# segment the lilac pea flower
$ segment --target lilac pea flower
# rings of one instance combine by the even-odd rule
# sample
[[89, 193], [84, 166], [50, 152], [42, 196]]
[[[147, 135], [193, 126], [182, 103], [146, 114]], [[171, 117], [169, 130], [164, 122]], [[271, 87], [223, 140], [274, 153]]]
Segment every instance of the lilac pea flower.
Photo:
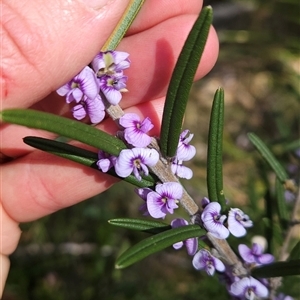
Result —
[[250, 219], [248, 215], [247, 215], [241, 210], [237, 208], [231, 208], [228, 215], [228, 228], [231, 234], [236, 237], [241, 237], [245, 235], [246, 233], [246, 229], [244, 228], [252, 227], [253, 223]]
[[150, 192], [147, 196], [147, 207], [150, 215], [154, 218], [164, 218], [168, 212], [173, 215], [174, 209], [178, 208], [178, 200], [182, 197], [183, 191], [182, 187], [179, 183], [173, 182], [168, 182], [161, 184], [157, 184], [154, 191]]
[[[196, 238], [189, 238], [189, 239], [173, 244], [173, 248], [177, 250], [178, 249], [182, 248], [185, 244], [187, 251], [187, 253], [190, 255], [194, 255], [196, 252], [198, 248], [198, 239]], [[185, 219], [179, 218], [172, 220], [171, 224], [172, 228], [176, 228], [189, 225], [188, 224], [188, 223]]]
[[150, 215], [148, 211], [147, 204], [147, 195], [154, 190], [151, 189], [149, 188], [138, 188], [134, 191], [139, 195], [142, 200], [144, 200], [144, 203], [139, 207], [139, 211], [143, 212], [144, 217], [145, 216], [149, 216]]
[[176, 159], [173, 159], [171, 166], [171, 170], [173, 174], [177, 175], [179, 178], [190, 179], [191, 179], [193, 175], [193, 171], [189, 168], [185, 166], [182, 165], [182, 161], [180, 161], [175, 158]]
[[113, 105], [117, 105], [120, 101], [122, 97], [121, 91], [122, 92], [127, 92], [126, 85], [127, 77], [125, 76], [118, 76], [120, 77], [112, 76], [103, 76], [99, 79], [100, 83], [100, 90], [102, 91], [106, 98], [109, 103]]
[[259, 281], [252, 277], [245, 277], [238, 281], [233, 283], [230, 288], [230, 291], [233, 295], [241, 297], [242, 299], [253, 300], [257, 297], [263, 298], [267, 298], [269, 294], [269, 292], [266, 286], [265, 286]]
[[207, 204], [203, 211], [201, 215], [201, 220], [202, 218], [203, 225], [206, 229], [209, 232], [215, 237], [221, 239], [226, 239], [229, 235], [229, 231], [223, 224], [226, 218], [226, 216], [224, 215], [220, 215], [221, 207], [219, 203], [217, 202], [209, 202], [211, 203]]
[[101, 171], [105, 173], [111, 168], [115, 165], [117, 157], [107, 153], [101, 150], [99, 150], [98, 153], [98, 159], [97, 163], [96, 163], [98, 167]]
[[95, 71], [99, 77], [105, 75], [115, 75], [116, 73], [120, 74], [123, 70], [128, 68], [130, 65], [130, 60], [128, 59], [129, 55], [128, 53], [119, 51], [109, 51], [105, 52], [101, 52], [99, 54], [98, 53], [91, 63], [92, 67]]
[[60, 96], [66, 96], [66, 103], [70, 103], [75, 100], [77, 103], [82, 100], [84, 95], [90, 99], [94, 99], [99, 92], [99, 85], [95, 74], [93, 70], [87, 66], [83, 70], [71, 80], [56, 91]]
[[151, 140], [151, 137], [145, 133], [151, 130], [154, 126], [151, 122], [151, 119], [147, 117], [141, 122], [139, 117], [137, 114], [133, 113], [128, 113], [124, 115], [119, 119], [119, 124], [125, 128], [124, 133], [124, 137], [127, 142], [135, 147], [146, 147], [150, 144]]
[[88, 115], [90, 119], [91, 123], [96, 124], [100, 122], [104, 119], [105, 115], [105, 107], [100, 96], [101, 95], [97, 95], [95, 99], [90, 99], [85, 96], [84, 96], [83, 100], [80, 101], [79, 104], [74, 107], [73, 106], [72, 112], [75, 119], [80, 120], [84, 118]]
[[262, 264], [266, 264], [270, 263], [274, 261], [274, 256], [270, 254], [263, 254], [263, 249], [259, 244], [255, 243], [254, 242], [251, 249], [245, 245], [241, 243], [238, 247], [238, 250], [240, 255], [243, 259], [245, 262], [250, 263]]
[[181, 161], [187, 161], [194, 157], [196, 153], [196, 149], [194, 146], [190, 145], [189, 144], [189, 143], [193, 137], [193, 134], [189, 134], [189, 130], [185, 130], [180, 134], [178, 146], [176, 154], [176, 158]]
[[204, 269], [207, 273], [208, 275], [213, 276], [216, 270], [220, 272], [224, 272], [225, 270], [225, 266], [222, 261], [215, 257], [208, 251], [204, 249], [201, 249], [200, 251], [196, 253], [192, 261], [192, 263], [195, 269], [200, 270]]
[[115, 168], [117, 175], [124, 178], [129, 176], [133, 172], [134, 176], [139, 180], [142, 180], [141, 174], [145, 174], [147, 176], [149, 173], [147, 166], [154, 166], [158, 162], [159, 158], [159, 154], [155, 149], [139, 148], [135, 148], [131, 149], [126, 149], [121, 151], [119, 156], [116, 161]]

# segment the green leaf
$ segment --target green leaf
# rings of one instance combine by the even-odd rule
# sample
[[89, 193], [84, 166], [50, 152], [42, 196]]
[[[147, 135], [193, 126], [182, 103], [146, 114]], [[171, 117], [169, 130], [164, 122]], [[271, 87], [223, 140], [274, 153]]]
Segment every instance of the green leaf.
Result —
[[300, 259], [296, 259], [296, 260], [287, 261], [283, 262], [277, 262], [270, 264], [253, 268], [251, 271], [251, 274], [256, 277], [262, 278], [279, 277], [295, 275], [300, 275]]
[[288, 224], [289, 215], [288, 214], [286, 202], [284, 195], [284, 187], [283, 185], [278, 178], [277, 176], [276, 178], [275, 185], [277, 206], [278, 214], [280, 222], [282, 228], [286, 228]]
[[195, 73], [199, 64], [207, 39], [209, 30], [212, 20], [212, 7], [204, 7], [189, 34], [176, 64], [168, 89], [166, 97], [161, 128], [160, 144], [162, 153], [165, 157], [173, 157], [175, 154], [177, 149], [179, 138], [182, 128], [182, 124], [189, 94], [193, 81]]
[[[40, 150], [45, 151], [54, 155], [62, 157], [84, 165], [96, 169], [101, 172], [95, 163], [98, 161], [98, 154], [66, 143], [43, 138], [37, 137], [25, 137], [23, 140], [25, 143], [31, 146]], [[152, 177], [152, 175], [142, 177], [142, 180], [137, 180], [135, 176], [131, 175], [125, 178], [122, 178], [117, 175], [113, 169], [110, 169], [106, 174], [110, 175], [130, 183], [138, 187], [153, 187], [157, 181], [157, 178]]]
[[223, 89], [219, 88], [215, 94], [211, 113], [208, 140], [207, 163], [207, 182], [208, 194], [210, 201], [218, 201], [224, 211], [226, 204], [223, 188], [223, 173], [222, 150], [223, 138], [224, 116], [224, 93]]
[[126, 251], [117, 259], [116, 266], [119, 269], [127, 267], [143, 259], [152, 254], [160, 251], [180, 241], [183, 241], [189, 238], [198, 237], [207, 233], [197, 225], [189, 225], [169, 230], [162, 232], [143, 240], [130, 248]]
[[293, 248], [290, 254], [288, 259], [289, 261], [292, 260], [296, 260], [298, 259], [299, 261], [300, 257], [300, 241], [298, 241], [298, 242]]
[[77, 162], [86, 166], [92, 167], [98, 159], [97, 153], [77, 147], [66, 143], [48, 139], [37, 137], [28, 136], [23, 139], [24, 143], [30, 146], [43, 151]]
[[2, 121], [6, 122], [44, 130], [66, 137], [73, 139], [102, 150], [113, 155], [118, 156], [121, 150], [126, 149], [126, 145], [121, 140], [94, 127], [75, 120], [68, 119], [63, 117], [48, 113], [27, 109], [9, 109], [1, 112], [0, 116]]
[[288, 178], [288, 176], [285, 170], [282, 166], [277, 160], [269, 149], [266, 145], [259, 137], [252, 133], [249, 133], [248, 136], [250, 140], [262, 156], [267, 162], [273, 170], [282, 183], [284, 183]]
[[119, 219], [114, 219], [107, 221], [112, 225], [117, 226], [129, 229], [135, 230], [142, 231], [155, 234], [158, 233], [168, 230], [172, 228], [171, 226], [165, 223], [151, 220], [132, 219], [128, 218], [117, 218]]
[[102, 51], [114, 50], [118, 45], [134, 20], [136, 16], [143, 4], [145, 0], [131, 0], [126, 9], [121, 19], [110, 36], [101, 50]]

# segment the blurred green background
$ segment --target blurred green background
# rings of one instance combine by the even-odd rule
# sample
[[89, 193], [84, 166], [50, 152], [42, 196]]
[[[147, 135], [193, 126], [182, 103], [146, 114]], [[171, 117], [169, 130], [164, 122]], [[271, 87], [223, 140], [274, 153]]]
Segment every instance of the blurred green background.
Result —
[[[214, 8], [214, 23], [220, 39], [220, 54], [218, 62], [211, 73], [193, 86], [187, 111], [184, 128], [189, 128], [195, 135], [192, 142], [197, 148], [196, 156], [189, 166], [194, 170], [193, 180], [183, 182], [185, 187], [197, 201], [206, 195], [206, 153], [209, 116], [214, 92], [220, 85], [225, 91], [224, 172], [225, 194], [232, 204], [240, 205], [256, 222], [246, 238], [231, 241], [234, 246], [241, 242], [249, 244], [252, 236], [265, 233], [269, 229], [265, 221], [265, 194], [273, 190], [274, 176], [262, 162], [251, 146], [247, 136], [247, 132], [253, 132], [263, 139], [290, 173], [291, 178], [299, 180], [299, 156], [294, 154], [299, 144], [294, 142], [299, 138], [299, 113], [300, 75], [299, 40], [300, 6], [298, 0], [266, 1], [217, 1], [203, 1]], [[3, 298], [7, 300], [72, 299], [162, 300], [197, 299], [230, 299], [223, 285], [219, 284], [217, 276], [209, 277], [203, 272], [195, 271], [191, 265], [191, 260], [183, 250], [176, 251], [171, 248], [152, 256], [125, 270], [114, 270], [115, 258], [128, 247], [148, 235], [116, 228], [106, 223], [109, 219], [119, 217], [141, 217], [138, 208], [141, 202], [129, 184], [120, 183], [113, 188], [98, 196], [34, 222], [21, 225], [23, 233], [18, 249], [11, 257], [11, 269]], [[296, 299], [300, 299], [299, 277], [287, 277], [281, 289]], [[270, 228], [278, 234], [272, 246], [278, 256], [278, 247], [283, 240], [283, 236], [276, 223]], [[292, 240], [292, 246], [300, 235], [296, 230]], [[184, 212], [180, 210], [171, 217], [185, 216]], [[287, 204], [291, 211], [294, 199]]]

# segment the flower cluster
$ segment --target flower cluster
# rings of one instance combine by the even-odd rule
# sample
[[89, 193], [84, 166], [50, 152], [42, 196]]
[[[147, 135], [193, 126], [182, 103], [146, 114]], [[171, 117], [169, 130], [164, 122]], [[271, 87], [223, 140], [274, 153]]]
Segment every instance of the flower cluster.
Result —
[[[58, 94], [66, 97], [66, 103], [77, 103], [72, 109], [73, 117], [81, 121], [88, 115], [92, 123], [99, 123], [104, 119], [106, 106], [118, 105], [122, 97], [121, 93], [127, 91], [126, 86], [127, 78], [122, 72], [130, 66], [128, 53], [117, 51], [100, 52], [93, 60], [90, 65], [86, 67], [66, 84], [57, 90]], [[127, 144], [127, 149], [121, 150], [118, 156], [114, 156], [99, 150], [96, 164], [101, 171], [105, 173], [112, 168], [119, 177], [124, 178], [132, 175], [139, 181], [150, 173], [149, 168], [154, 167], [160, 159], [159, 151], [149, 146], [153, 138], [149, 135], [154, 126], [148, 116], [142, 120], [139, 115], [132, 113], [126, 113], [117, 120], [121, 129], [117, 135]], [[198, 238], [191, 238], [173, 244], [173, 248], [177, 250], [185, 246], [188, 255], [193, 256], [192, 265], [197, 270], [204, 270], [210, 277], [216, 273], [226, 279], [227, 291], [237, 300], [250, 300], [269, 297], [268, 280], [258, 280], [250, 276], [244, 277], [237, 277], [233, 271], [231, 265], [226, 265], [225, 260], [220, 257], [215, 249], [209, 250], [203, 247], [199, 249]], [[227, 239], [230, 234], [238, 238], [246, 235], [248, 228], [252, 227], [253, 223], [248, 216], [239, 208], [230, 208], [227, 212], [222, 211], [221, 205], [217, 202], [211, 202], [207, 197], [201, 200], [202, 211], [199, 215], [199, 225], [217, 239]], [[144, 202], [140, 208], [144, 216], [150, 216], [156, 219], [163, 218], [172, 213], [178, 208], [184, 192], [183, 188], [179, 181], [173, 182], [164, 182], [158, 181], [154, 187], [136, 188], [136, 192]], [[193, 174], [191, 169], [182, 164], [196, 155], [196, 148], [190, 144], [193, 137], [189, 130], [185, 130], [180, 134], [176, 154], [169, 162], [171, 172], [180, 178], [191, 179]], [[254, 266], [271, 263], [275, 259], [270, 253], [263, 254], [263, 247], [254, 242], [251, 248], [244, 244], [238, 245], [238, 252], [248, 272]], [[188, 220], [177, 218], [171, 221], [171, 227], [176, 228], [189, 225]], [[292, 300], [291, 297], [280, 294], [276, 299]], [[206, 242], [207, 236], [198, 237]]]
[[130, 62], [128, 58], [129, 54], [125, 52], [115, 51], [108, 51], [98, 53], [91, 63], [91, 67], [87, 66], [67, 83], [57, 90], [58, 94], [66, 97], [66, 103], [76, 102], [76, 105], [72, 109], [73, 116], [78, 120], [82, 120], [88, 115], [92, 123], [99, 123], [105, 118], [105, 101], [112, 105], [117, 105], [120, 101], [122, 97], [121, 93], [127, 91], [126, 86], [127, 77], [123, 75], [123, 70], [128, 68], [130, 66]]

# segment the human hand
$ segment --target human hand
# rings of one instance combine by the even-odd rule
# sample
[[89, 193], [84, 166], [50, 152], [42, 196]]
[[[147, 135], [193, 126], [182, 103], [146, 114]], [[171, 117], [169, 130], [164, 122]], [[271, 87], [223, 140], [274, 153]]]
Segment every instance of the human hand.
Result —
[[[16, 107], [43, 110], [57, 114], [69, 116], [65, 101], [54, 92], [87, 65], [99, 51], [123, 13], [129, 1], [87, 0], [86, 3], [92, 3], [92, 8], [83, 1], [70, 1], [56, 0], [50, 2], [39, 0], [23, 3], [4, 0], [1, 4], [2, 16], [1, 99], [1, 109]], [[32, 221], [61, 209], [79, 202], [103, 191], [117, 180], [97, 171], [28, 147], [22, 141], [22, 137], [30, 135], [52, 138], [53, 134], [14, 125], [2, 124], [1, 129], [1, 153], [13, 159], [1, 164], [1, 230], [0, 234], [1, 270], [0, 295], [10, 267], [8, 257], [15, 249], [21, 234], [18, 223]], [[124, 94], [121, 106], [125, 109], [150, 117], [156, 128], [159, 128], [165, 93], [175, 62], [190, 29], [203, 4], [198, 0], [185, 1], [179, 0], [167, 1], [147, 0], [126, 36], [117, 49], [130, 53], [131, 67], [126, 72], [129, 78], [128, 85], [129, 93]], [[201, 64], [196, 75], [196, 80], [205, 75], [214, 65], [218, 52], [218, 41], [212, 28]], [[112, 133], [115, 133], [116, 126], [112, 121], [107, 119], [98, 127]], [[158, 129], [152, 133], [158, 135]]]

